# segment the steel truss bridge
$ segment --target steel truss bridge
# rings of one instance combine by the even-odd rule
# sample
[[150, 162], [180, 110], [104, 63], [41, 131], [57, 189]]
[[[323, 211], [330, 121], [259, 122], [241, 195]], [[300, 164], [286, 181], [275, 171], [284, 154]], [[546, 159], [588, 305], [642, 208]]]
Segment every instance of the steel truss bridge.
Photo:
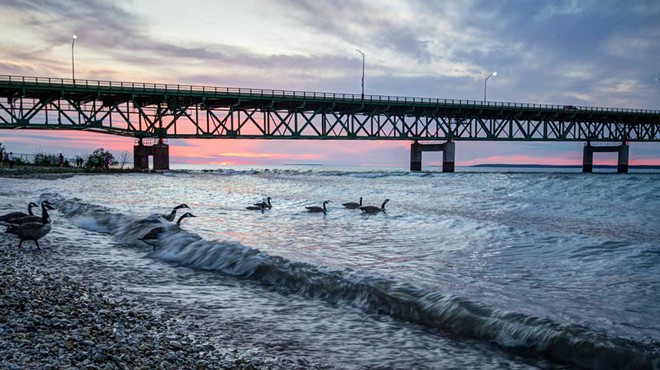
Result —
[[660, 110], [609, 108], [405, 97], [255, 89], [50, 78], [0, 75], [0, 129], [83, 130], [141, 138], [321, 139], [344, 140], [397, 140], [442, 142], [469, 141], [572, 141], [595, 142], [660, 142]]

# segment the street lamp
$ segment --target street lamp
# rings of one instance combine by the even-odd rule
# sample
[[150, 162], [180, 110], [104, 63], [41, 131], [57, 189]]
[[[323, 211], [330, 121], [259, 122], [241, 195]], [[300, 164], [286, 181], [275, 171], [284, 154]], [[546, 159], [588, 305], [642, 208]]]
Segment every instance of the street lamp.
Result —
[[76, 34], [75, 36], [74, 34], [72, 37], [72, 77], [74, 81], [75, 79], [75, 68], [74, 55], [74, 51], [75, 41], [77, 38]]
[[362, 92], [361, 97], [362, 95], [362, 99], [364, 99], [364, 83], [365, 65], [365, 53], [358, 49], [354, 49], [362, 55], [362, 78], [361, 82]]
[[488, 79], [492, 77], [497, 75], [497, 72], [492, 72], [491, 74], [486, 77], [484, 84], [484, 102], [486, 102], [487, 98], [487, 83]]

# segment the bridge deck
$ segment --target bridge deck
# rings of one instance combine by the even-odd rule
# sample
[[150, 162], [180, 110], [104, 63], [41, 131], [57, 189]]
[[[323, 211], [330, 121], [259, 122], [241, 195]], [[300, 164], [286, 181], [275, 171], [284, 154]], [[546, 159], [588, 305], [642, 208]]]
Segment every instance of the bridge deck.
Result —
[[350, 94], [142, 83], [10, 76], [0, 76], [0, 128], [55, 129], [85, 129], [137, 137], [206, 138], [212, 137], [298, 139], [459, 140], [660, 141], [660, 110], [611, 108], [479, 101]]

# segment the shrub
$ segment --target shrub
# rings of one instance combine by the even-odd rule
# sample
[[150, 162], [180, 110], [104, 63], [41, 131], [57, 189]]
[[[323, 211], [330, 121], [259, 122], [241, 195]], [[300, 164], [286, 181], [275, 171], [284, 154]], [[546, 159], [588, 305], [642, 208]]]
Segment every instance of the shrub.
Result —
[[59, 166], [59, 155], [50, 153], [37, 153], [34, 157], [33, 164], [39, 166]]

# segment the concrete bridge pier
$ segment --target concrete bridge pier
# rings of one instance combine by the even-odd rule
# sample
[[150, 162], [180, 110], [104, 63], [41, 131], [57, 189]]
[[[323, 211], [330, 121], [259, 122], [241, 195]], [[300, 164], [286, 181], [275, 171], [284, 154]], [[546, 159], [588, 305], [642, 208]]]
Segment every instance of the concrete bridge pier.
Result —
[[618, 146], [593, 146], [588, 141], [583, 150], [583, 173], [589, 173], [593, 172], [593, 152], [618, 152], [617, 173], [628, 173], [629, 161], [629, 146], [626, 142]]
[[169, 170], [169, 145], [165, 143], [160, 138], [157, 143], [150, 145], [145, 145], [142, 139], [139, 139], [138, 144], [134, 146], [134, 168], [137, 170], [149, 170], [149, 156], [153, 156], [153, 170]]
[[455, 172], [455, 144], [453, 141], [449, 141], [443, 144], [420, 144], [416, 139], [411, 145], [411, 152], [410, 171], [421, 171], [422, 167], [422, 153], [425, 151], [443, 151], [443, 172]]

